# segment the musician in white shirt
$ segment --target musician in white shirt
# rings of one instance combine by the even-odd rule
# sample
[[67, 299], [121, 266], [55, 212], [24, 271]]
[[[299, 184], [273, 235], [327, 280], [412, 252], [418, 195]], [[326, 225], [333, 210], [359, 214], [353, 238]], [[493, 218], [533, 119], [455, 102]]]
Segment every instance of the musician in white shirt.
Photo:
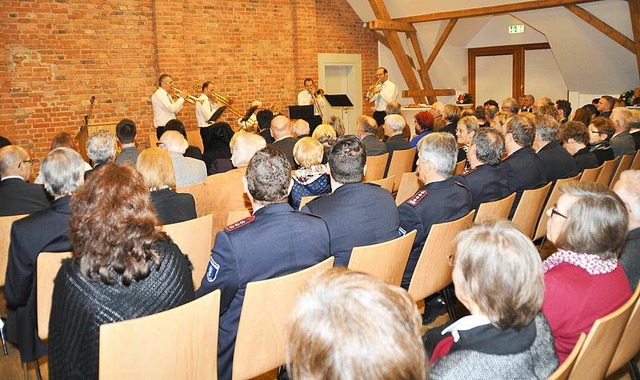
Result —
[[219, 108], [217, 102], [211, 102], [210, 97], [212, 96], [213, 88], [213, 83], [210, 81], [205, 81], [202, 86], [202, 92], [198, 99], [202, 102], [196, 102], [195, 108], [196, 114], [196, 118], [205, 151], [207, 151], [208, 142], [209, 138], [210, 126], [209, 120], [214, 113]]
[[386, 110], [388, 103], [395, 102], [398, 95], [397, 86], [388, 79], [388, 73], [387, 69], [383, 67], [379, 67], [376, 71], [376, 77], [379, 84], [372, 89], [374, 95], [371, 99], [371, 102], [375, 102], [375, 106], [373, 116], [379, 126], [384, 124], [384, 119], [386, 115]]
[[257, 120], [257, 116], [256, 116], [259, 111], [263, 110], [262, 103], [259, 99], [252, 102], [250, 107], [256, 107], [253, 113], [248, 120], [244, 121], [242, 119], [244, 118], [239, 118], [237, 122], [241, 130], [250, 131], [258, 128]]
[[156, 133], [159, 140], [164, 131], [164, 127], [168, 121], [177, 118], [177, 114], [182, 110], [185, 99], [188, 95], [188, 93], [183, 91], [179, 94], [179, 98], [174, 102], [169, 92], [172, 88], [173, 84], [173, 78], [167, 74], [162, 74], [158, 80], [158, 88], [151, 97], [154, 117], [154, 125], [156, 129]]
[[305, 89], [297, 94], [297, 102], [299, 106], [314, 105], [314, 117], [306, 120], [309, 124], [311, 134], [318, 125], [322, 124], [321, 107], [324, 107], [326, 103], [324, 96], [315, 96], [318, 90], [317, 86], [312, 78], [306, 77], [303, 82]]

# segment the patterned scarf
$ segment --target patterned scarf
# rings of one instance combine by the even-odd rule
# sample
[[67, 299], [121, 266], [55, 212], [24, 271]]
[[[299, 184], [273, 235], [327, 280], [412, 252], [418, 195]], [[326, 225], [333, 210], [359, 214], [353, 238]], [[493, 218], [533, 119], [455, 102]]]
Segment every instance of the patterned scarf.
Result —
[[547, 258], [543, 263], [544, 274], [562, 263], [567, 263], [571, 265], [579, 267], [585, 270], [592, 275], [612, 273], [618, 266], [618, 258], [608, 259], [604, 259], [597, 254], [577, 253], [572, 251], [559, 249], [558, 251]]

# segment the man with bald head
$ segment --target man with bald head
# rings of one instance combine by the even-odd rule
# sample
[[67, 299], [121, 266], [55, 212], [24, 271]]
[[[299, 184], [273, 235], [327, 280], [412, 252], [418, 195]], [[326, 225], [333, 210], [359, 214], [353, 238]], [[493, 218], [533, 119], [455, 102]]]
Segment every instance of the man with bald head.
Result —
[[294, 146], [297, 141], [292, 135], [290, 123], [290, 119], [282, 115], [272, 118], [270, 131], [273, 138], [275, 140], [272, 146], [282, 151], [293, 169], [298, 168], [294, 158], [293, 151]]
[[0, 216], [27, 214], [48, 208], [50, 203], [43, 186], [29, 183], [32, 167], [34, 160], [31, 160], [27, 151], [22, 147], [15, 145], [9, 145], [0, 149], [0, 200]]

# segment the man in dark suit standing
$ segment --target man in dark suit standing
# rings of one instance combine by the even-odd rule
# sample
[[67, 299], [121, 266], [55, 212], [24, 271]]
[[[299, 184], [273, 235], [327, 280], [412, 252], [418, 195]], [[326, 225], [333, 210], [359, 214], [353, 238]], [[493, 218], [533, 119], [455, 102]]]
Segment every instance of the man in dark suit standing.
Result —
[[387, 146], [377, 138], [377, 124], [374, 119], [366, 115], [362, 115], [357, 119], [356, 126], [356, 131], [357, 135], [362, 141], [365, 147], [366, 156], [375, 156], [387, 153]]
[[329, 228], [331, 239], [331, 254], [336, 257], [335, 266], [348, 266], [353, 247], [381, 243], [398, 237], [399, 218], [398, 213], [394, 200], [389, 192], [374, 184], [362, 183], [366, 158], [364, 144], [355, 136], [349, 135], [339, 137], [331, 150], [329, 158], [329, 163], [332, 193], [315, 199], [305, 205], [301, 211], [321, 216]]
[[31, 168], [34, 160], [30, 159], [27, 151], [22, 147], [15, 145], [9, 145], [0, 149], [0, 216], [18, 215], [30, 213], [48, 208], [50, 203], [43, 186], [29, 183], [29, 179], [31, 175]]
[[516, 198], [512, 207], [509, 217], [512, 217], [523, 193], [526, 190], [541, 187], [547, 183], [544, 167], [541, 160], [533, 151], [531, 147], [535, 134], [535, 126], [524, 116], [515, 115], [505, 124], [505, 145], [508, 155], [499, 166], [503, 171], [507, 179], [509, 193], [516, 192]]
[[18, 345], [22, 363], [36, 360], [46, 354], [45, 344], [38, 338], [37, 332], [35, 271], [37, 258], [40, 252], [66, 252], [72, 249], [68, 236], [68, 220], [71, 214], [70, 205], [71, 196], [84, 182], [84, 161], [76, 151], [68, 148], [59, 148], [50, 152], [42, 163], [41, 169], [45, 189], [53, 196], [54, 201], [49, 208], [34, 213], [13, 223], [11, 231], [11, 238], [4, 295], [7, 302], [9, 315], [7, 328], [9, 341]]
[[555, 182], [558, 179], [573, 177], [580, 172], [575, 161], [571, 155], [558, 143], [559, 123], [549, 115], [541, 115], [536, 117], [535, 122], [535, 135], [533, 147], [542, 163], [547, 181]]
[[270, 132], [274, 140], [273, 144], [271, 145], [281, 151], [285, 156], [293, 169], [297, 168], [293, 153], [293, 149], [297, 141], [292, 135], [290, 123], [290, 119], [282, 115], [280, 115], [273, 118], [271, 122]]
[[266, 147], [256, 153], [250, 161], [243, 181], [245, 190], [252, 204], [253, 215], [229, 226], [217, 234], [214, 246], [207, 269], [196, 295], [200, 297], [217, 289], [221, 289], [220, 322], [218, 345], [218, 379], [231, 379], [233, 359], [238, 326], [247, 284], [253, 282], [282, 276], [305, 269], [328, 258], [330, 254], [329, 232], [326, 223], [320, 218], [293, 210], [287, 201], [292, 185], [291, 168], [285, 156], [278, 150], [271, 147]]

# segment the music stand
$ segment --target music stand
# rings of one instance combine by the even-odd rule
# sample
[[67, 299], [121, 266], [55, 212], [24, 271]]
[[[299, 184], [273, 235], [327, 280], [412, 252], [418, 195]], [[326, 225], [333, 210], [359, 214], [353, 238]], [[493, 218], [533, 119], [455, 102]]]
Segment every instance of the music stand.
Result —
[[349, 107], [353, 107], [354, 105], [346, 94], [339, 94], [331, 95], [325, 94], [325, 98], [331, 107], [341, 107], [341, 114], [343, 122], [345, 122], [345, 118], [344, 116], [345, 110]]
[[217, 121], [217, 120], [222, 114], [226, 109], [227, 107], [228, 106], [224, 105], [220, 107], [216, 109], [216, 110], [212, 115], [207, 121], [207, 123], [211, 124]]
[[301, 106], [296, 105], [292, 106], [288, 106], [290, 119], [302, 119], [306, 120], [310, 119], [314, 117], [314, 105], [307, 105]]
[[258, 107], [259, 106], [253, 106], [249, 108], [245, 114], [241, 119], [240, 122], [244, 122], [248, 121], [251, 117], [252, 115]]

